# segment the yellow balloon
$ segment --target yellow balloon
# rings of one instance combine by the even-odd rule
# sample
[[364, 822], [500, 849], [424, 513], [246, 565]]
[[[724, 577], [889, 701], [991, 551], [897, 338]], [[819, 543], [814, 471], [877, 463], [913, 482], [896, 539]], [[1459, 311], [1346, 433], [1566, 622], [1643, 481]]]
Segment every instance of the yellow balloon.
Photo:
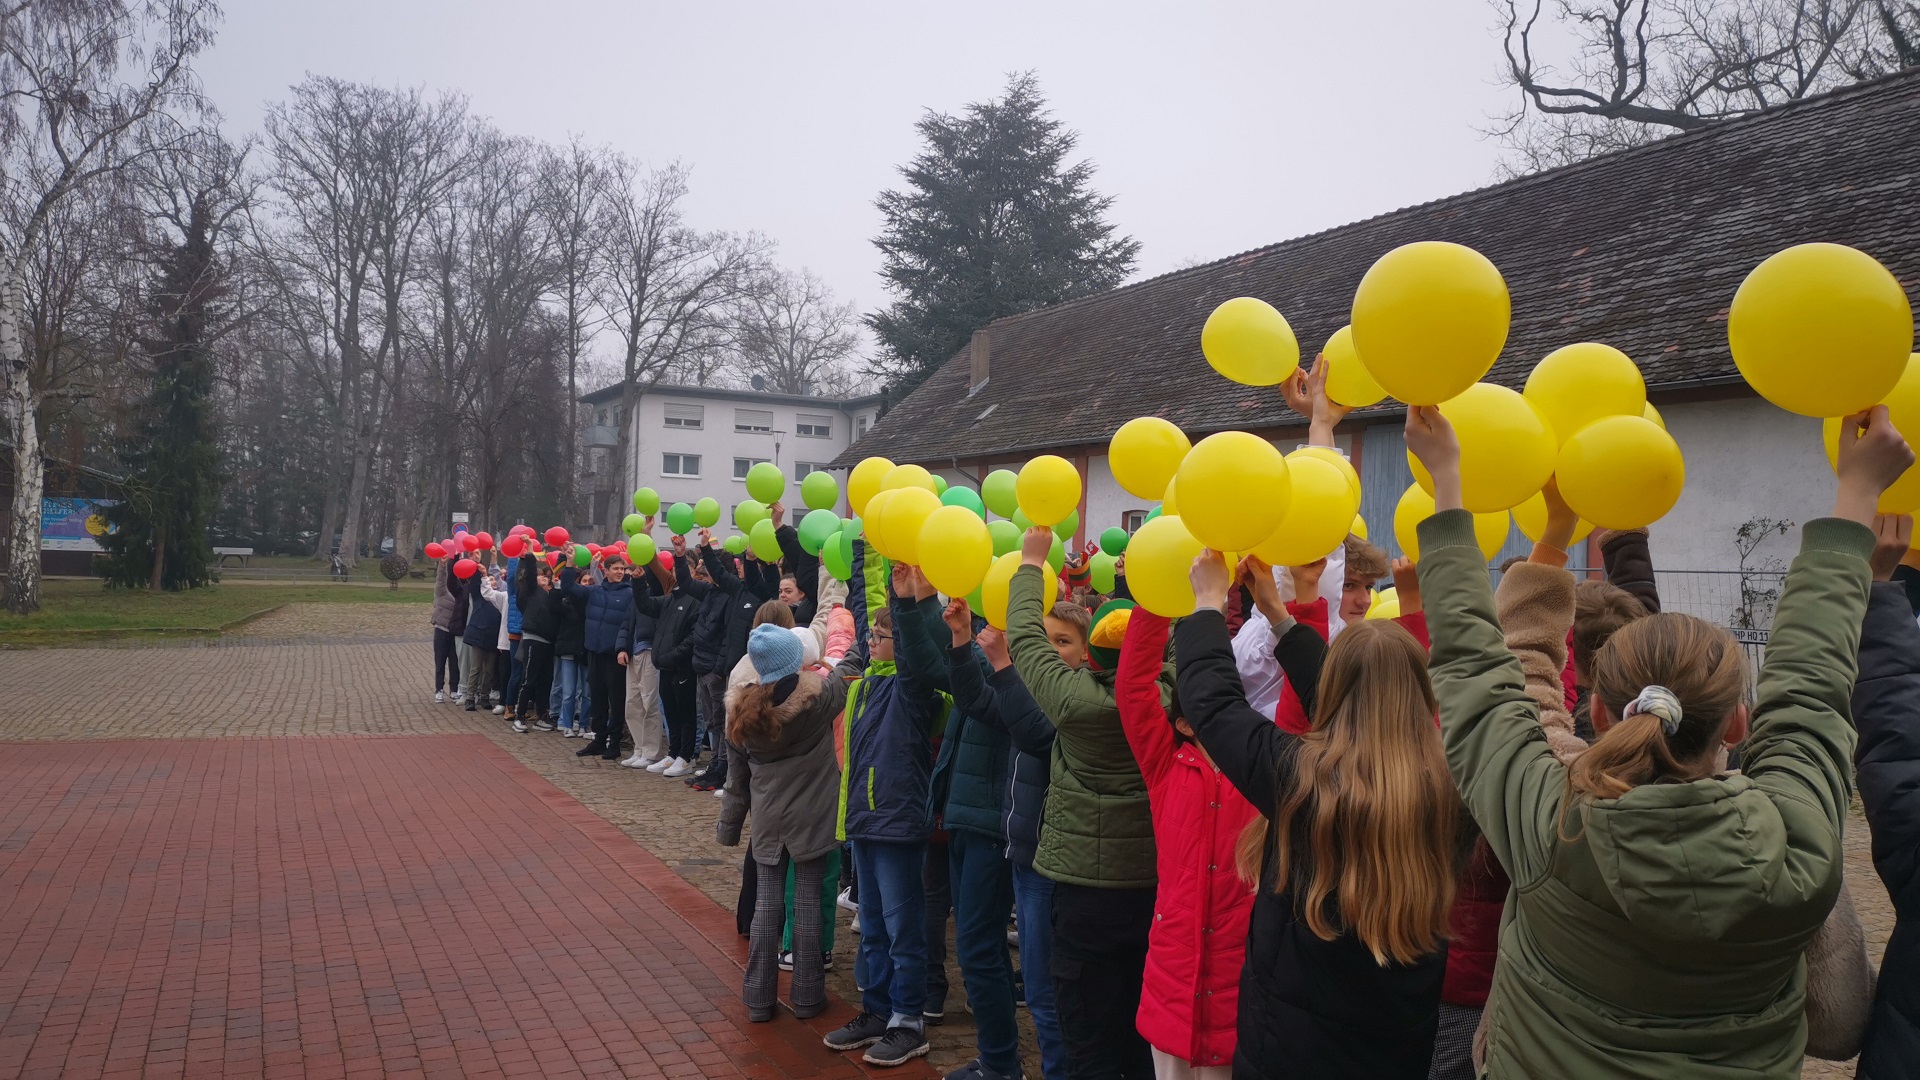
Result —
[[1897, 279], [1873, 257], [1843, 244], [1809, 243], [1788, 248], [1766, 259], [1749, 274], [1736, 292], [1728, 316], [1728, 343], [1739, 371], [1760, 395], [1787, 411], [1819, 418], [1850, 415], [1885, 399], [1900, 379], [1914, 344], [1914, 324], [1908, 297]]
[[1128, 587], [1137, 603], [1152, 613], [1172, 618], [1183, 617], [1194, 612], [1196, 604], [1190, 581], [1191, 564], [1204, 545], [1193, 537], [1181, 517], [1164, 515], [1145, 523], [1131, 538], [1126, 554]]
[[1218, 551], [1248, 551], [1272, 534], [1286, 515], [1290, 497], [1287, 459], [1271, 443], [1247, 432], [1228, 431], [1211, 435], [1196, 444], [1182, 463], [1175, 480], [1181, 499], [1178, 516], [1183, 518], [1186, 527], [1200, 542]]
[[1455, 398], [1486, 374], [1504, 347], [1512, 314], [1508, 288], [1496, 267], [1477, 251], [1457, 244], [1428, 241], [1408, 244], [1390, 251], [1371, 266], [1355, 293], [1351, 316], [1352, 339], [1363, 366], [1387, 393], [1407, 404], [1434, 405]]
[[[1540, 543], [1549, 519], [1544, 493], [1537, 493], [1512, 509], [1512, 521], [1531, 542]], [[1579, 544], [1592, 533], [1594, 526], [1583, 518], [1577, 522], [1569, 544]]]
[[880, 490], [896, 490], [908, 487], [918, 487], [937, 495], [936, 486], [930, 472], [923, 467], [915, 464], [895, 465], [883, 475], [880, 485]]
[[965, 506], [941, 506], [926, 518], [916, 545], [922, 571], [933, 586], [948, 597], [965, 597], [981, 584], [993, 559], [992, 538], [983, 519]]
[[[1435, 513], [1435, 504], [1432, 496], [1415, 484], [1407, 489], [1396, 506], [1393, 523], [1394, 533], [1404, 556], [1417, 563], [1419, 557], [1417, 525]], [[1489, 560], [1504, 547], [1509, 531], [1510, 515], [1506, 511], [1474, 515], [1474, 526], [1477, 544], [1485, 557]]]
[[1653, 524], [1673, 508], [1684, 486], [1685, 470], [1681, 453], [1672, 436], [1640, 416], [1614, 416], [1596, 422], [1572, 436], [1562, 448], [1557, 470], [1557, 484], [1570, 509], [1597, 526], [1612, 529], [1633, 529]]
[[1018, 473], [1016, 491], [1019, 507], [1034, 524], [1050, 527], [1065, 520], [1077, 510], [1082, 490], [1081, 477], [1071, 462], [1054, 455], [1042, 455], [1027, 462]]
[[1257, 386], [1275, 385], [1297, 370], [1299, 359], [1298, 341], [1286, 319], [1268, 303], [1252, 297], [1239, 297], [1220, 304], [1208, 317], [1201, 333], [1201, 349], [1210, 364], [1223, 376], [1238, 383]]
[[1660, 427], [1663, 431], [1667, 429], [1663, 418], [1656, 408], [1649, 402], [1643, 410], [1642, 414], [1644, 418]]
[[1177, 505], [1175, 479], [1170, 479], [1162, 496], [1161, 511], [1164, 516], [1178, 516], [1179, 512]]
[[1353, 519], [1350, 529], [1351, 534], [1364, 541], [1369, 539], [1368, 526], [1363, 517], [1356, 513]]
[[[991, 626], [1003, 631], [1007, 630], [1007, 615], [1010, 598], [1010, 585], [1015, 574], [1021, 567], [1022, 557], [1020, 552], [1016, 551], [999, 556], [986, 571], [980, 584], [982, 614]], [[1042, 611], [1050, 610], [1057, 594], [1057, 577], [1049, 564], [1040, 567], [1043, 576]]]
[[894, 561], [916, 566], [920, 565], [919, 543], [923, 527], [930, 516], [943, 505], [931, 491], [917, 486], [891, 489], [884, 505], [883, 530], [889, 550], [885, 553]]
[[1297, 451], [1288, 457], [1291, 496], [1285, 518], [1272, 534], [1250, 551], [1271, 566], [1302, 566], [1328, 555], [1345, 541], [1359, 506], [1359, 492], [1336, 467], [1320, 457]]
[[850, 507], [854, 516], [864, 516], [866, 506], [872, 495], [881, 489], [882, 480], [895, 464], [884, 457], [869, 457], [858, 463], [850, 472], [846, 489]]
[[[1461, 395], [1439, 406], [1442, 414], [1451, 422], [1459, 439], [1463, 506], [1474, 513], [1490, 513], [1509, 509], [1540, 490], [1553, 473], [1557, 448], [1554, 432], [1522, 395], [1508, 388], [1488, 383], [1476, 383]], [[1431, 495], [1433, 479], [1425, 467], [1410, 450], [1407, 456], [1417, 483]]]
[[1353, 345], [1351, 326], [1343, 326], [1327, 341], [1322, 351], [1323, 361], [1328, 364], [1326, 391], [1328, 398], [1338, 404], [1352, 408], [1362, 408], [1379, 403], [1387, 396], [1386, 390], [1378, 383], [1361, 362]]
[[1357, 499], [1361, 489], [1359, 476], [1349, 460], [1335, 448], [1309, 445], [1300, 447], [1287, 456], [1290, 464], [1298, 457], [1316, 457], [1339, 469], [1352, 488]]
[[1401, 607], [1396, 587], [1391, 586], [1375, 594], [1364, 617], [1368, 620], [1386, 620], [1400, 617]]
[[[1901, 378], [1894, 388], [1880, 403], [1888, 406], [1890, 419], [1895, 429], [1912, 440], [1920, 441], [1920, 354], [1913, 354]], [[1920, 468], [1911, 467], [1883, 493], [1877, 506], [1881, 513], [1910, 513], [1920, 507]], [[1830, 465], [1837, 470], [1840, 421], [1837, 417], [1823, 420], [1822, 440]]]
[[892, 499], [893, 491], [875, 491], [868, 500], [866, 512], [862, 516], [865, 537], [868, 544], [885, 557], [892, 557], [884, 532], [884, 518], [885, 506]]
[[1536, 365], [1525, 383], [1524, 397], [1548, 423], [1560, 444], [1591, 422], [1610, 415], [1641, 415], [1647, 407], [1644, 378], [1634, 362], [1618, 349], [1599, 343], [1588, 342], [1565, 346], [1549, 354]]
[[1108, 460], [1114, 479], [1122, 489], [1139, 498], [1150, 501], [1159, 501], [1191, 445], [1189, 439], [1175, 424], [1158, 417], [1138, 417], [1121, 426], [1110, 440]]

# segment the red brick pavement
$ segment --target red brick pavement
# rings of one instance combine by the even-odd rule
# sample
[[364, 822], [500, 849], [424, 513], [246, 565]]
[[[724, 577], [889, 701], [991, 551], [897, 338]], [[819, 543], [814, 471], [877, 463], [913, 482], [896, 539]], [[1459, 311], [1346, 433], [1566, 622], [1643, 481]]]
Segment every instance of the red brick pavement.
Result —
[[[743, 950], [730, 915], [617, 830], [479, 735], [14, 743], [0, 753], [0, 1076], [632, 1076], [855, 1077], [866, 1071], [856, 1056], [828, 1052], [818, 1038], [852, 1014], [843, 1003], [807, 1024], [782, 1013], [772, 1024], [749, 1024], [738, 998]], [[888, 1076], [929, 1076], [921, 1062]]]

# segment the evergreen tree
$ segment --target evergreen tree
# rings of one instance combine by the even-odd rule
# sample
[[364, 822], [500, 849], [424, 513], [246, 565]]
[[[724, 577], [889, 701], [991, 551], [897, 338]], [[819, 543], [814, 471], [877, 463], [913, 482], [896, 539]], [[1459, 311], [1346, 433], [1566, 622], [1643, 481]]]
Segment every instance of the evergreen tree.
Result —
[[1105, 219], [1113, 199], [1091, 189], [1092, 163], [1067, 163], [1078, 136], [1052, 117], [1032, 73], [1012, 75], [1001, 98], [968, 105], [960, 117], [930, 112], [916, 125], [926, 148], [901, 170], [909, 188], [883, 193], [875, 203], [886, 219], [882, 234], [873, 241], [883, 254], [883, 275], [897, 300], [866, 318], [885, 351], [876, 368], [902, 394], [967, 345], [972, 332], [995, 319], [1086, 296], [1118, 285], [1133, 270], [1139, 244]]

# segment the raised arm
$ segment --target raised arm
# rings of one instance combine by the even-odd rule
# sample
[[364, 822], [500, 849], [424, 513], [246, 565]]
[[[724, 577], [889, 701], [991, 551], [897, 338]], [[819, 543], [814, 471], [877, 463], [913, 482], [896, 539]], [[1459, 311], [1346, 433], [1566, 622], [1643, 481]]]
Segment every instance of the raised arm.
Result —
[[1634, 596], [1651, 615], [1662, 611], [1649, 545], [1649, 535], [1646, 528], [1616, 532], [1604, 532], [1600, 544], [1607, 581]]
[[1549, 512], [1542, 542], [1536, 544], [1527, 562], [1515, 564], [1503, 575], [1496, 596], [1497, 617], [1505, 635], [1506, 644], [1519, 661], [1525, 675], [1527, 693], [1535, 703], [1548, 746], [1560, 762], [1568, 765], [1588, 747], [1575, 732], [1573, 718], [1567, 707], [1563, 674], [1567, 664], [1569, 634], [1574, 618], [1574, 579], [1566, 570], [1566, 548], [1579, 519], [1565, 503], [1552, 483], [1542, 491]]
[[1044, 596], [1045, 584], [1040, 565], [1050, 544], [1051, 530], [1037, 527], [1027, 533], [1023, 545], [1023, 564], [1015, 573], [1010, 584], [1007, 617], [1007, 642], [1013, 663], [1030, 692], [1059, 728], [1069, 727], [1086, 718], [1111, 715], [1110, 706], [1089, 674], [1069, 668], [1049, 641], [1043, 619], [1053, 600]]
[[1114, 694], [1127, 741], [1147, 783], [1152, 786], [1172, 765], [1177, 741], [1161, 700], [1159, 678], [1162, 673], [1171, 620], [1136, 607], [1130, 614], [1115, 675]]
[[1224, 615], [1219, 609], [1207, 607], [1182, 620], [1175, 632], [1178, 694], [1184, 716], [1203, 747], [1229, 781], [1261, 814], [1273, 818], [1278, 800], [1281, 764], [1292, 755], [1285, 745], [1293, 738], [1248, 704], [1233, 658]]

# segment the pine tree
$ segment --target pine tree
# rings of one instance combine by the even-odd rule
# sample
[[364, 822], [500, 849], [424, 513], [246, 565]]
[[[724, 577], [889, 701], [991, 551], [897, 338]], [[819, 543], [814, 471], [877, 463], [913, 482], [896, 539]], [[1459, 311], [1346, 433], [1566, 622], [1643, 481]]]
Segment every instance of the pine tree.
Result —
[[883, 254], [883, 276], [898, 299], [866, 320], [885, 349], [876, 369], [902, 394], [966, 346], [972, 332], [995, 319], [1085, 296], [1116, 286], [1132, 272], [1139, 244], [1105, 219], [1113, 199], [1091, 189], [1092, 163], [1067, 163], [1078, 136], [1052, 117], [1032, 73], [1012, 75], [1001, 98], [968, 105], [960, 117], [930, 112], [916, 125], [926, 148], [901, 170], [908, 190], [884, 192], [876, 201], [886, 225], [874, 242]]

